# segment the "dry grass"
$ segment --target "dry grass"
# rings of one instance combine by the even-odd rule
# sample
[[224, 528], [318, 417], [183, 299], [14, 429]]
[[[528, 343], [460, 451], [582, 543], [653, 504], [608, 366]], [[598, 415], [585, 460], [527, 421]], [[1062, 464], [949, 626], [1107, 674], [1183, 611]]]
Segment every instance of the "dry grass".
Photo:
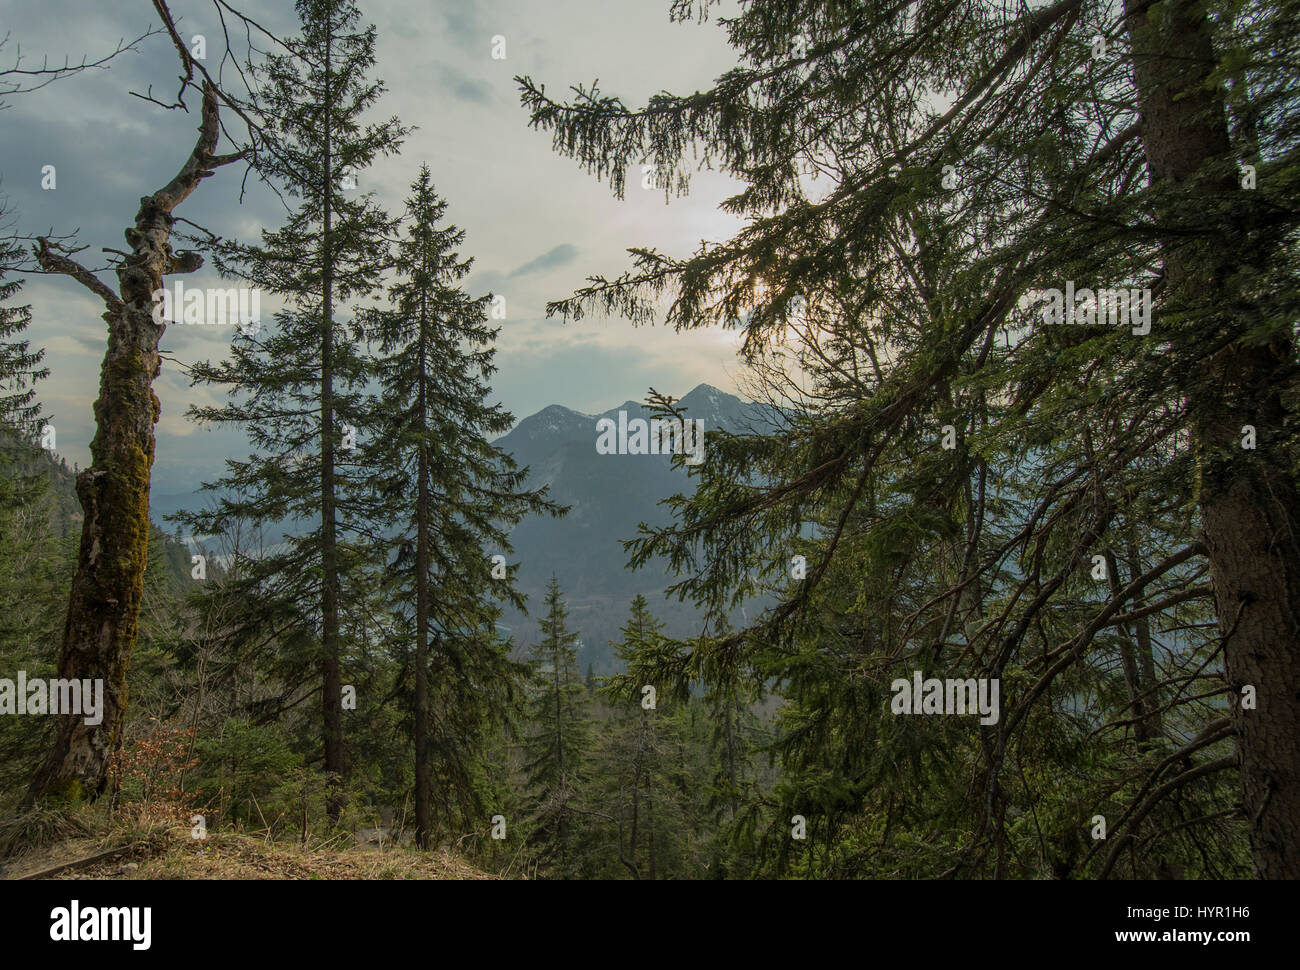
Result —
[[495, 878], [473, 867], [446, 851], [423, 852], [405, 847], [394, 847], [381, 850], [308, 848], [263, 840], [244, 835], [211, 833], [203, 843], [193, 840], [158, 859], [143, 864], [132, 875], [138, 878], [186, 879], [488, 879]]
[[477, 880], [497, 878], [471, 866], [446, 850], [423, 852], [398, 845], [378, 851], [355, 848], [306, 847], [238, 833], [209, 831], [206, 840], [192, 840], [188, 826], [173, 825], [162, 831], [156, 824], [137, 828], [117, 826], [100, 838], [71, 838], [31, 851], [11, 861], [2, 878], [14, 879], [88, 857], [109, 848], [129, 843], [131, 851], [125, 855], [53, 874], [47, 878], [65, 880], [162, 879], [171, 880], [210, 879], [224, 880], [255, 879], [351, 880], [368, 879], [462, 879]]
[[69, 808], [39, 805], [31, 809], [0, 819], [0, 860], [21, 856], [62, 841], [90, 835], [94, 827], [82, 815]]

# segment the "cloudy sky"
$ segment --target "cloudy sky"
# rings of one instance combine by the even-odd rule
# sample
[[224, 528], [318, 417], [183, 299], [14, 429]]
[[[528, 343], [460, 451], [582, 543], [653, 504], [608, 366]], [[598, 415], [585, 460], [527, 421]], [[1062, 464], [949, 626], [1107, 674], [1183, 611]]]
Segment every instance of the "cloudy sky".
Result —
[[[735, 335], [717, 329], [679, 334], [663, 327], [634, 329], [625, 319], [593, 319], [567, 324], [545, 318], [545, 301], [569, 295], [589, 274], [616, 275], [629, 265], [628, 246], [649, 246], [682, 256], [706, 240], [727, 239], [739, 224], [716, 207], [737, 186], [712, 172], [696, 175], [690, 196], [669, 202], [631, 177], [625, 201], [550, 148], [550, 134], [529, 129], [513, 76], [528, 75], [558, 96], [574, 83], [599, 80], [602, 90], [638, 106], [660, 89], [682, 94], [705, 88], [736, 61], [715, 18], [707, 25], [669, 23], [667, 0], [359, 0], [363, 16], [378, 27], [378, 73], [389, 89], [375, 113], [417, 126], [399, 154], [361, 173], [359, 186], [397, 214], [420, 162], [430, 164], [438, 191], [449, 201], [449, 219], [468, 232], [462, 254], [476, 257], [469, 291], [505, 294], [509, 316], [501, 325], [495, 392], [519, 420], [553, 402], [592, 413], [644, 395], [649, 386], [681, 396], [702, 381], [733, 391], [738, 370]], [[194, 144], [196, 119], [131, 96], [152, 86], [159, 96], [175, 92], [178, 60], [160, 35], [113, 61], [109, 70], [89, 72], [13, 99], [0, 114], [0, 184], [19, 232], [76, 232], [87, 264], [105, 247], [120, 248], [140, 198], [166, 183]], [[46, 348], [52, 376], [40, 392], [57, 430], [58, 453], [85, 466], [105, 336], [101, 302], [69, 278], [29, 275], [22, 299], [33, 304], [32, 339]], [[153, 487], [160, 493], [185, 492], [219, 472], [222, 457], [247, 451], [239, 432], [202, 429], [184, 417], [188, 404], [212, 401], [211, 390], [191, 388], [178, 364], [222, 356], [231, 334], [226, 328], [170, 326], [162, 341], [168, 359], [155, 386], [162, 403]], [[10, 67], [21, 45], [24, 66], [100, 55], [158, 23], [148, 0], [0, 0], [0, 16], [9, 34], [0, 62]], [[238, 200], [242, 169], [230, 165], [203, 185], [176, 213], [222, 234], [252, 238], [259, 228], [280, 224], [284, 211], [264, 192]], [[173, 0], [183, 35], [205, 35], [210, 66], [224, 47], [210, 0]], [[293, 32], [296, 22], [290, 0], [245, 0], [240, 9], [276, 30]], [[206, 270], [184, 279], [186, 284], [215, 284], [217, 276]], [[42, 168], [55, 165], [56, 188], [42, 190]], [[506, 59], [492, 59], [493, 37], [505, 37]]]

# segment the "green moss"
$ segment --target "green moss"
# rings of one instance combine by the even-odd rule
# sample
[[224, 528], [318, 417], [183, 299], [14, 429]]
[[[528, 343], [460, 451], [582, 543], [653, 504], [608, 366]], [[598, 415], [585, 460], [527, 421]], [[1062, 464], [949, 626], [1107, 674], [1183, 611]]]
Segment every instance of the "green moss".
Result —
[[75, 777], [58, 781], [44, 792], [42, 800], [46, 805], [52, 807], [66, 805], [76, 805], [81, 803], [85, 800], [84, 791], [80, 779]]

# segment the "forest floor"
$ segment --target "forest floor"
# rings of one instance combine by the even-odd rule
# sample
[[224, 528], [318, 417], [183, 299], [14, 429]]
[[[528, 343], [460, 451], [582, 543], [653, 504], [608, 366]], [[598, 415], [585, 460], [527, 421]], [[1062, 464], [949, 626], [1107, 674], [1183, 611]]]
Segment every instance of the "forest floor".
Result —
[[0, 873], [0, 879], [40, 878], [74, 880], [171, 879], [367, 880], [371, 879], [476, 880], [498, 878], [468, 864], [447, 849], [424, 852], [394, 844], [381, 849], [305, 847], [297, 843], [277, 842], [251, 835], [210, 831], [204, 840], [171, 838], [114, 846], [90, 838], [65, 840], [9, 860]]

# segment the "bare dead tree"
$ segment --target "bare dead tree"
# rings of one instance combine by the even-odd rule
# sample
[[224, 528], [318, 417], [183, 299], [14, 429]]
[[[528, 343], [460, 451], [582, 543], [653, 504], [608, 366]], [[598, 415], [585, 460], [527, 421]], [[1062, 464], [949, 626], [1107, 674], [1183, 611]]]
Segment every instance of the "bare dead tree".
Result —
[[126, 674], [136, 639], [148, 553], [150, 480], [160, 403], [151, 386], [161, 367], [159, 344], [166, 324], [154, 322], [155, 296], [168, 274], [196, 272], [204, 263], [201, 254], [172, 248], [171, 237], [177, 218], [173, 213], [217, 168], [248, 158], [248, 149], [222, 155], [215, 153], [222, 133], [220, 107], [224, 103], [238, 109], [184, 46], [164, 0], [151, 0], [176, 48], [184, 72], [177, 102], [182, 108], [189, 88], [201, 87], [201, 119], [196, 142], [174, 178], [141, 201], [133, 224], [124, 232], [129, 249], [113, 267], [119, 280], [116, 291], [73, 258], [77, 250], [42, 235], [33, 250], [41, 269], [73, 278], [104, 302], [108, 336], [99, 395], [94, 407], [97, 430], [91, 445], [92, 464], [77, 476], [76, 490], [84, 512], [83, 529], [58, 666], [61, 678], [102, 680], [105, 690], [102, 722], [90, 726], [78, 715], [61, 716], [53, 748], [28, 788], [26, 804], [49, 797], [71, 800], [93, 799], [105, 790], [111, 758], [121, 741], [127, 703]]
[[[139, 51], [139, 45], [149, 37], [159, 32], [159, 28], [151, 28], [130, 42], [120, 38], [112, 51], [92, 61], [85, 57], [75, 63], [66, 55], [62, 64], [51, 65], [48, 55], [43, 56], [39, 66], [25, 67], [21, 45], [16, 43], [12, 62], [9, 67], [0, 68], [0, 111], [9, 106], [5, 101], [12, 95], [28, 93], [39, 90], [54, 82], [88, 70], [106, 69], [111, 61], [123, 53]], [[0, 40], [0, 51], [10, 43], [11, 33], [6, 33]]]

